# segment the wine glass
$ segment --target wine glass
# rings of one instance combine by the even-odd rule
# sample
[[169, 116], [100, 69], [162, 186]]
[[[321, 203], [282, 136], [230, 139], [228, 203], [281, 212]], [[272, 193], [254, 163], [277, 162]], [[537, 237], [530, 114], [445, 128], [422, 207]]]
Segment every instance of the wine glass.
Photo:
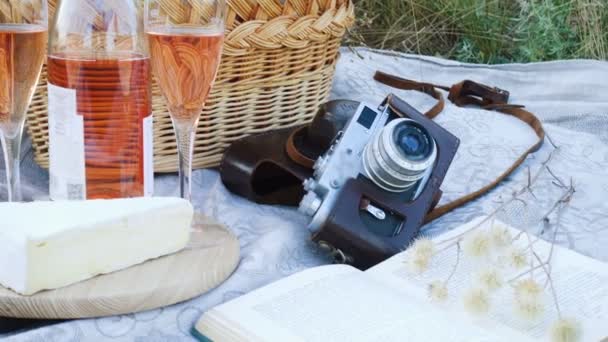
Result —
[[167, 103], [176, 135], [178, 148], [180, 197], [191, 201], [191, 181], [193, 145], [200, 115], [219, 68], [224, 36], [224, 27], [226, 8], [225, 0], [146, 0], [144, 18], [146, 34], [149, 40], [149, 44], [152, 68]]
[[21, 201], [20, 176], [20, 151], [26, 112], [29, 106], [37, 84], [46, 53], [45, 49], [47, 41], [48, 19], [47, 0], [0, 0], [0, 140], [2, 144], [7, 181], [8, 201]]

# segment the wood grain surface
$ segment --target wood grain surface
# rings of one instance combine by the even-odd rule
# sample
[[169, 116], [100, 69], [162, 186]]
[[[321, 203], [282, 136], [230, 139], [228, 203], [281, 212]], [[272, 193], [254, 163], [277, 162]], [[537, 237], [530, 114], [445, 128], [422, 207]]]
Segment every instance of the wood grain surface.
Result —
[[222, 226], [197, 214], [189, 246], [176, 254], [162, 257], [119, 271], [103, 275], [59, 289], [41, 292], [32, 296], [23, 296], [0, 286], [0, 316], [16, 318], [58, 319], [83, 318], [113, 315], [143, 311], [173, 304], [193, 298], [206, 292], [215, 287], [228, 278], [238, 265], [240, 252], [238, 240]]

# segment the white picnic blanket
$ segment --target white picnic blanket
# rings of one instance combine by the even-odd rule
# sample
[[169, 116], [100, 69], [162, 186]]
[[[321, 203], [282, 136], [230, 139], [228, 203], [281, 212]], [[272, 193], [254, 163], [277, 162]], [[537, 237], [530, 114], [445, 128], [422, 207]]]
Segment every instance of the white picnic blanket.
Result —
[[[563, 228], [556, 241], [584, 254], [608, 262], [608, 102], [608, 62], [578, 60], [531, 64], [516, 64], [492, 66], [464, 64], [431, 57], [423, 57], [360, 48], [355, 50], [343, 49], [331, 97], [368, 101], [377, 105], [389, 92], [394, 92], [423, 111], [435, 101], [421, 93], [396, 91], [372, 81], [373, 72], [378, 69], [412, 79], [448, 85], [468, 79], [510, 90], [513, 103], [524, 104], [541, 118], [549, 135], [559, 148], [550, 165], [553, 172], [567, 182], [573, 179], [576, 189], [571, 205], [562, 215]], [[255, 205], [226, 191], [214, 170], [194, 172], [194, 201], [198, 209], [226, 225], [240, 238], [243, 258], [236, 272], [223, 284], [209, 293], [188, 302], [148, 312], [103, 318], [72, 321], [2, 336], [8, 341], [153, 341], [192, 341], [190, 330], [197, 319], [209, 308], [298, 271], [329, 262], [308, 240], [307, 219], [292, 208]], [[529, 127], [516, 120], [497, 113], [449, 105], [436, 120], [462, 139], [462, 145], [444, 184], [444, 201], [459, 197], [484, 185], [507, 167], [536, 138]], [[546, 142], [544, 147], [508, 180], [490, 194], [447, 215], [424, 227], [424, 232], [434, 234], [451, 229], [481, 214], [490, 212], [501, 200], [526, 183], [529, 168], [533, 174], [552, 149]], [[540, 176], [534, 192], [537, 199], [525, 214], [509, 212], [502, 216], [522, 228], [536, 230], [534, 213], [549, 209], [561, 191], [551, 184], [552, 177], [545, 173]], [[33, 163], [31, 151], [26, 144], [22, 173], [26, 198], [47, 198], [48, 174]], [[175, 195], [177, 186], [175, 175], [156, 176], [157, 195]]]

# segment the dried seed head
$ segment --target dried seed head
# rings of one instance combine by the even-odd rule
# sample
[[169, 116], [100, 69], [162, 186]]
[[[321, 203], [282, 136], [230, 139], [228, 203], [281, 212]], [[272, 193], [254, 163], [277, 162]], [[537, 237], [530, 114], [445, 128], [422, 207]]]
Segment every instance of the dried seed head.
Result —
[[477, 277], [481, 287], [491, 292], [495, 291], [503, 286], [503, 279], [500, 273], [495, 269], [486, 269], [478, 274], [478, 277]]
[[579, 325], [577, 321], [570, 319], [564, 319], [563, 318], [555, 322], [550, 331], [551, 335], [551, 340], [554, 342], [578, 342], [581, 338], [582, 332]]
[[508, 250], [506, 255], [508, 264], [515, 269], [518, 270], [528, 266], [529, 264], [529, 258], [526, 252], [519, 248], [514, 247]]
[[409, 257], [406, 261], [408, 268], [412, 273], [416, 274], [420, 274], [425, 272], [429, 267], [430, 262], [430, 258], [426, 257], [422, 257], [413, 255]]
[[536, 300], [540, 298], [543, 292], [543, 288], [532, 278], [528, 278], [520, 281], [515, 285], [515, 298], [517, 301], [532, 300]]
[[541, 297], [533, 298], [524, 297], [522, 298], [516, 298], [514, 302], [515, 308], [515, 312], [522, 318], [526, 320], [532, 321], [536, 320], [541, 317], [545, 310], [543, 301]]
[[485, 290], [477, 288], [472, 288], [467, 291], [464, 296], [463, 301], [465, 309], [470, 313], [475, 315], [479, 315], [484, 314], [488, 312], [490, 308], [490, 299], [487, 292]]
[[490, 233], [491, 238], [492, 242], [495, 246], [499, 248], [503, 248], [511, 245], [513, 237], [507, 226], [501, 223], [495, 222], [492, 226]]
[[448, 289], [446, 283], [442, 281], [432, 281], [428, 286], [428, 294], [430, 299], [435, 302], [444, 302], [447, 300], [448, 296]]
[[410, 271], [416, 274], [422, 273], [429, 268], [430, 262], [435, 250], [435, 245], [433, 241], [427, 238], [419, 238], [412, 244], [407, 255], [408, 257], [407, 261]]
[[429, 258], [430, 259], [433, 255], [435, 251], [435, 243], [431, 240], [427, 238], [419, 238], [414, 241], [410, 248], [411, 250], [411, 255], [415, 257]]
[[488, 234], [484, 231], [479, 230], [469, 233], [465, 238], [463, 242], [463, 247], [466, 254], [473, 257], [483, 257], [487, 256], [490, 252], [490, 238]]

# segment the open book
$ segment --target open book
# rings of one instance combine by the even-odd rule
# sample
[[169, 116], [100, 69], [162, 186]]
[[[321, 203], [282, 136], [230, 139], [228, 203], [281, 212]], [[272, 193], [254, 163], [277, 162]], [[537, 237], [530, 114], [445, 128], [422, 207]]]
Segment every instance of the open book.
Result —
[[[513, 308], [513, 288], [507, 284], [492, 295], [490, 311], [482, 317], [472, 317], [463, 309], [461, 292], [470, 287], [473, 277], [479, 267], [474, 260], [461, 259], [457, 271], [449, 283], [449, 296], [446, 303], [438, 304], [428, 300], [428, 285], [431, 281], [446, 278], [454, 267], [456, 247], [439, 253], [434, 257], [429, 270], [421, 275], [414, 275], [408, 271], [405, 262], [408, 250], [364, 272], [345, 265], [322, 266], [298, 273], [219, 306], [206, 313], [196, 325], [194, 333], [203, 341], [456, 341], [526, 341], [549, 340], [549, 328], [558, 318], [549, 296], [543, 315], [532, 322], [517, 318]], [[552, 253], [552, 277], [563, 316], [573, 317], [581, 324], [583, 335], [581, 341], [608, 341], [608, 264], [584, 256], [567, 249], [556, 246]], [[437, 243], [460, 234], [479, 222], [480, 218], [434, 239]], [[550, 244], [542, 240], [535, 240], [534, 249], [541, 257], [548, 255]]]

